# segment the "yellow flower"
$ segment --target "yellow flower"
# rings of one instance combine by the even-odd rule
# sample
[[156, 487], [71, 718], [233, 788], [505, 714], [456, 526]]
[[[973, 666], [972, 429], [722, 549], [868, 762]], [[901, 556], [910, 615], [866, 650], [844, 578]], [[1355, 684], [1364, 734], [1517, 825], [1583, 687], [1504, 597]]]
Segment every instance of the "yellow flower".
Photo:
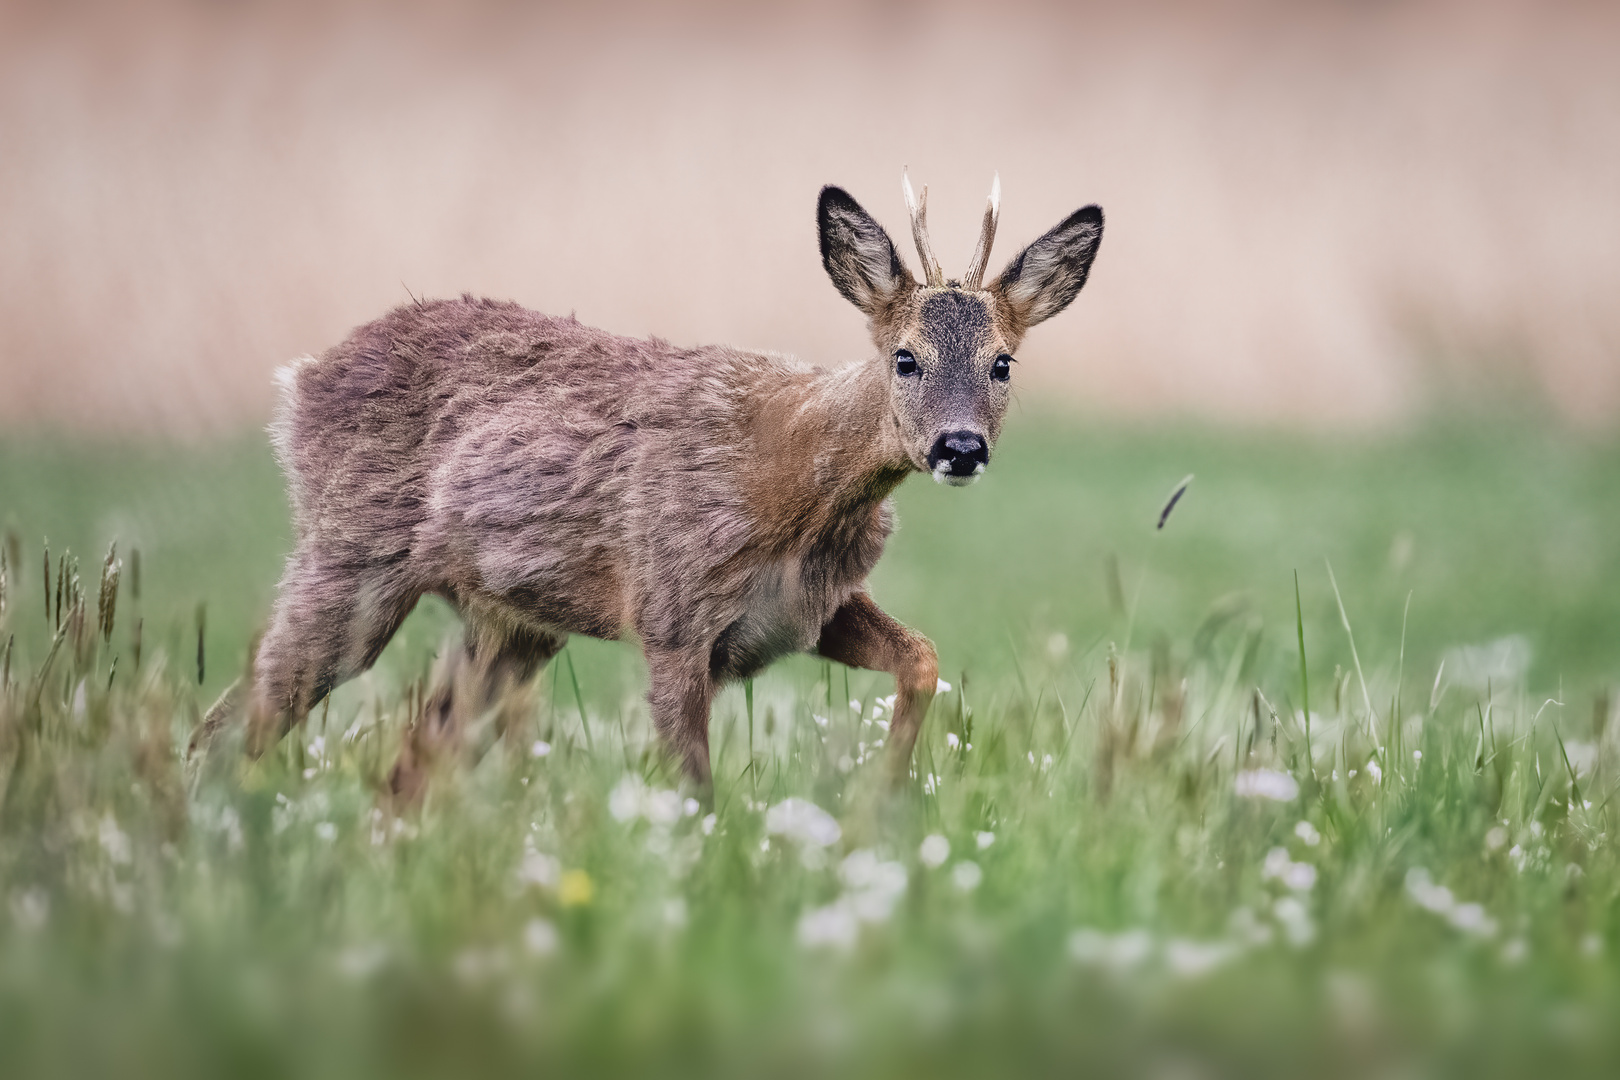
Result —
[[594, 884], [588, 873], [581, 869], [574, 869], [565, 872], [560, 879], [557, 896], [564, 907], [569, 907], [589, 904], [594, 894]]

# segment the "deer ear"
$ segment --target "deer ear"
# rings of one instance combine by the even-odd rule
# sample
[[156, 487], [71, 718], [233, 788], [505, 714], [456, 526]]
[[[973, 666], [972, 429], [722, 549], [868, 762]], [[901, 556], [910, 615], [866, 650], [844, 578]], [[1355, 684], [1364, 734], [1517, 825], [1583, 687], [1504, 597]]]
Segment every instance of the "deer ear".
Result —
[[1078, 210], [1027, 247], [1011, 260], [991, 288], [1010, 311], [1021, 332], [1059, 313], [1071, 303], [1084, 284], [1100, 243], [1103, 230], [1103, 214], [1099, 206], [1091, 205]]
[[838, 291], [864, 313], [875, 318], [916, 283], [902, 263], [888, 233], [842, 188], [829, 185], [822, 189], [818, 203], [818, 231], [823, 264]]

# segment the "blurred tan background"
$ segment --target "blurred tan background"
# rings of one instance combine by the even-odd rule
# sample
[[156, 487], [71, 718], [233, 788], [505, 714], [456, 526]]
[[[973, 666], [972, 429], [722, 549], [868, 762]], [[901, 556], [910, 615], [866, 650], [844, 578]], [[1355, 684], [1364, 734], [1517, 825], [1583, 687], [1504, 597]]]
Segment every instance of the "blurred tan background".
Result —
[[834, 293], [819, 267], [812, 209], [821, 183], [842, 183], [885, 223], [915, 266], [898, 187], [902, 163], [928, 188], [935, 247], [952, 275], [967, 261], [992, 170], [1004, 180], [1003, 218], [992, 268], [1079, 204], [1101, 202], [1109, 227], [1092, 281], [1073, 309], [1030, 335], [1018, 374], [1026, 403], [1061, 401], [1083, 410], [1336, 427], [1387, 424], [1483, 396], [1541, 401], [1577, 423], [1601, 426], [1620, 416], [1620, 10], [1565, 4], [1343, 2], [1051, 7], [1013, 3], [624, 6], [13, 3], [0, 8], [0, 426], [193, 434], [262, 422], [271, 406], [270, 371], [414, 295], [489, 293], [628, 333], [776, 349], [831, 365], [868, 353], [862, 318]]

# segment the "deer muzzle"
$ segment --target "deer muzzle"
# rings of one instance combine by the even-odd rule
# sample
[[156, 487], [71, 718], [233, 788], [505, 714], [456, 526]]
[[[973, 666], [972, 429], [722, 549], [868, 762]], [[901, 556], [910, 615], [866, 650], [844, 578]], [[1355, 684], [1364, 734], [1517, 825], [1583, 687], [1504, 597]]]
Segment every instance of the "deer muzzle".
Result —
[[989, 449], [986, 439], [977, 433], [963, 430], [944, 433], [937, 438], [929, 452], [927, 462], [936, 482], [957, 486], [965, 486], [975, 481], [986, 469], [989, 459]]

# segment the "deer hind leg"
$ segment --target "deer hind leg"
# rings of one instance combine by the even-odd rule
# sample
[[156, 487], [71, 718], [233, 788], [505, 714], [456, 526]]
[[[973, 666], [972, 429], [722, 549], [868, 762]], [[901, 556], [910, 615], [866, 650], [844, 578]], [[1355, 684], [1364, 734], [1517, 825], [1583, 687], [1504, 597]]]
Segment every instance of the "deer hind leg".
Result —
[[645, 650], [650, 679], [649, 701], [654, 726], [666, 748], [679, 762], [685, 775], [704, 793], [712, 792], [712, 779], [708, 734], [710, 710], [716, 687], [708, 669], [708, 657], [701, 653], [695, 658], [684, 652], [649, 647]]
[[255, 654], [251, 686], [247, 688], [248, 718], [247, 749], [255, 757], [274, 745], [336, 686], [371, 667], [413, 607], [420, 594], [397, 568], [369, 566], [357, 570], [321, 556], [316, 550], [297, 551], [284, 578], [270, 625]]
[[507, 732], [527, 711], [528, 699], [517, 692], [567, 643], [564, 635], [511, 622], [497, 615], [462, 610], [467, 624], [464, 641], [443, 660], [420, 716], [407, 731], [398, 758], [389, 776], [390, 791], [399, 804], [418, 802], [433, 764], [459, 753], [469, 722], [492, 708], [500, 709], [494, 721], [497, 733]]
[[852, 667], [888, 672], [895, 677], [898, 696], [888, 735], [888, 758], [893, 778], [898, 782], [908, 777], [913, 747], [938, 684], [937, 654], [928, 639], [907, 628], [880, 609], [866, 594], [857, 594], [838, 609], [822, 630], [816, 653]]

